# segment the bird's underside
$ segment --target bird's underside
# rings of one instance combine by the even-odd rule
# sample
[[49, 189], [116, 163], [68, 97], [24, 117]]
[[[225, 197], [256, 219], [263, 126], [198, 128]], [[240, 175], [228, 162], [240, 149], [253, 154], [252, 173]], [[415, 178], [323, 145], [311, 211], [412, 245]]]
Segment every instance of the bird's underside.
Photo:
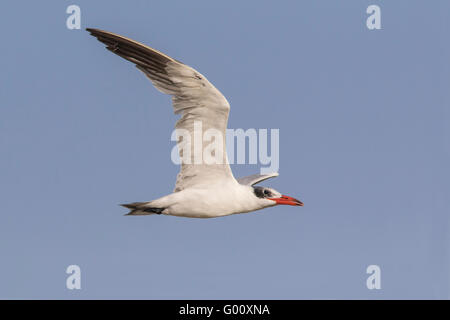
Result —
[[198, 162], [197, 157], [204, 154], [204, 149], [190, 144], [186, 147], [186, 141], [178, 140], [178, 148], [182, 146], [191, 153], [183, 154], [181, 166], [173, 193], [159, 199], [147, 202], [138, 202], [122, 205], [130, 210], [129, 215], [163, 214], [190, 217], [214, 217], [252, 211], [279, 204], [302, 205], [300, 201], [290, 197], [284, 196], [272, 189], [266, 187], [264, 191], [252, 186], [261, 181], [277, 175], [254, 175], [236, 180], [231, 171], [226, 154], [225, 134], [230, 106], [226, 99], [202, 74], [190, 67], [154, 49], [122, 36], [106, 31], [88, 28], [89, 33], [105, 44], [107, 49], [119, 56], [135, 64], [137, 68], [145, 74], [159, 91], [171, 95], [174, 112], [181, 115], [175, 126], [176, 129], [188, 133], [193, 141], [197, 124], [201, 123], [202, 131], [212, 130], [221, 133], [221, 148], [215, 150], [215, 162]]

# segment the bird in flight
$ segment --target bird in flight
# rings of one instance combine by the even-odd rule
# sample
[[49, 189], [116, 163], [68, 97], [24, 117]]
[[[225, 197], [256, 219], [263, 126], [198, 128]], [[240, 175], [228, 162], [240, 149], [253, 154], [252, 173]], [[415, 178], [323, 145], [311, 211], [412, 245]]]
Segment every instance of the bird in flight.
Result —
[[[203, 130], [213, 129], [221, 133], [222, 139], [219, 150], [215, 150], [217, 157], [224, 161], [203, 161], [199, 164], [195, 155], [204, 151], [189, 144], [188, 154], [183, 154], [180, 171], [177, 177], [175, 188], [173, 193], [152, 201], [144, 202], [136, 202], [122, 205], [130, 210], [127, 215], [143, 215], [160, 214], [196, 218], [209, 218], [249, 212], [277, 205], [303, 206], [302, 202], [292, 197], [283, 195], [272, 188], [254, 186], [260, 182], [279, 175], [278, 173], [266, 174], [257, 174], [237, 179], [233, 176], [226, 154], [225, 135], [230, 107], [228, 101], [203, 75], [187, 65], [143, 44], [125, 37], [103, 30], [88, 28], [87, 31], [101, 42], [105, 44], [107, 49], [119, 56], [135, 64], [137, 68], [145, 74], [159, 91], [171, 95], [175, 114], [181, 114], [181, 118], [176, 122], [176, 130], [183, 130], [194, 137], [196, 123], [201, 123]], [[188, 140], [179, 139], [177, 143], [179, 149], [185, 148]]]

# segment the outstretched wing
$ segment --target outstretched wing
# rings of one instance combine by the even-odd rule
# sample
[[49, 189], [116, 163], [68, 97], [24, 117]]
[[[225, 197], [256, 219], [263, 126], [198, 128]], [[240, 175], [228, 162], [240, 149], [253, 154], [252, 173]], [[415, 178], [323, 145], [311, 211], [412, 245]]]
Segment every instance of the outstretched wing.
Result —
[[[87, 29], [92, 35], [105, 44], [107, 49], [133, 63], [148, 77], [156, 88], [164, 93], [172, 95], [174, 113], [182, 115], [175, 125], [178, 132], [190, 135], [190, 144], [188, 137], [184, 136], [178, 140], [178, 147], [189, 154], [180, 154], [182, 163], [174, 191], [179, 191], [189, 187], [200, 185], [206, 185], [214, 181], [226, 179], [231, 179], [235, 181], [228, 163], [225, 141], [228, 117], [230, 106], [225, 97], [202, 75], [192, 68], [158, 51], [133, 40], [109, 32], [96, 29]], [[207, 163], [203, 160], [204, 150], [210, 143], [202, 143], [202, 147], [194, 146], [194, 124], [197, 131], [201, 125], [201, 134], [211, 129], [221, 134], [220, 140], [216, 146], [223, 146], [217, 151], [218, 155], [213, 155], [215, 161]], [[182, 138], [188, 140], [183, 142]]]
[[280, 174], [276, 173], [272, 173], [268, 174], [256, 174], [239, 178], [237, 180], [240, 184], [252, 186], [267, 179], [278, 176]]

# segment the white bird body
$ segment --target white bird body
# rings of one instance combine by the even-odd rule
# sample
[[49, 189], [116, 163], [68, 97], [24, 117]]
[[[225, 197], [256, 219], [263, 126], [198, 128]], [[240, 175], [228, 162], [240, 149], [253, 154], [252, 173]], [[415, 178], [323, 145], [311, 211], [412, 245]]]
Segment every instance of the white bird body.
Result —
[[107, 49], [133, 63], [148, 77], [156, 88], [162, 92], [171, 95], [175, 113], [182, 115], [175, 125], [176, 129], [187, 133], [188, 141], [194, 141], [198, 130], [196, 126], [200, 122], [203, 132], [210, 130], [220, 133], [219, 141], [215, 141], [220, 146], [214, 150], [214, 162], [209, 162], [205, 160], [199, 161], [205, 153], [203, 145], [199, 148], [195, 145], [182, 140], [178, 140], [178, 148], [187, 144], [186, 153], [180, 156], [183, 160], [173, 193], [155, 200], [147, 202], [138, 202], [122, 205], [132, 210], [127, 215], [139, 215], [162, 214], [186, 217], [205, 218], [218, 217], [233, 214], [253, 211], [279, 204], [299, 206], [303, 205], [299, 200], [283, 195], [273, 189], [260, 187], [253, 187], [254, 184], [278, 175], [277, 173], [262, 175], [253, 175], [236, 180], [233, 175], [227, 159], [225, 135], [230, 107], [225, 97], [201, 74], [192, 68], [158, 51], [133, 40], [109, 32], [96, 29], [86, 29], [100, 41], [107, 45]]
[[160, 213], [164, 214], [185, 217], [207, 218], [224, 216], [236, 213], [244, 213], [276, 205], [274, 201], [255, 197], [253, 191], [252, 187], [235, 183], [229, 182], [225, 184], [217, 183], [204, 188], [198, 187], [194, 187], [170, 194], [161, 198], [146, 203], [146, 206], [153, 207], [166, 208]]

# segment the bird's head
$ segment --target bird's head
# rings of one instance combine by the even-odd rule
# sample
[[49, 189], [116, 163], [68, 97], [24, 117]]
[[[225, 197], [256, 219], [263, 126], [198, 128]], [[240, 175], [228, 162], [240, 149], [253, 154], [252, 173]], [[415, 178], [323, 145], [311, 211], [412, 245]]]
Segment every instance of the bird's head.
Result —
[[272, 205], [286, 205], [299, 206], [303, 206], [302, 202], [294, 198], [289, 196], [283, 195], [274, 189], [266, 187], [256, 186], [257, 187], [253, 187], [253, 191], [256, 197], [274, 202]]

